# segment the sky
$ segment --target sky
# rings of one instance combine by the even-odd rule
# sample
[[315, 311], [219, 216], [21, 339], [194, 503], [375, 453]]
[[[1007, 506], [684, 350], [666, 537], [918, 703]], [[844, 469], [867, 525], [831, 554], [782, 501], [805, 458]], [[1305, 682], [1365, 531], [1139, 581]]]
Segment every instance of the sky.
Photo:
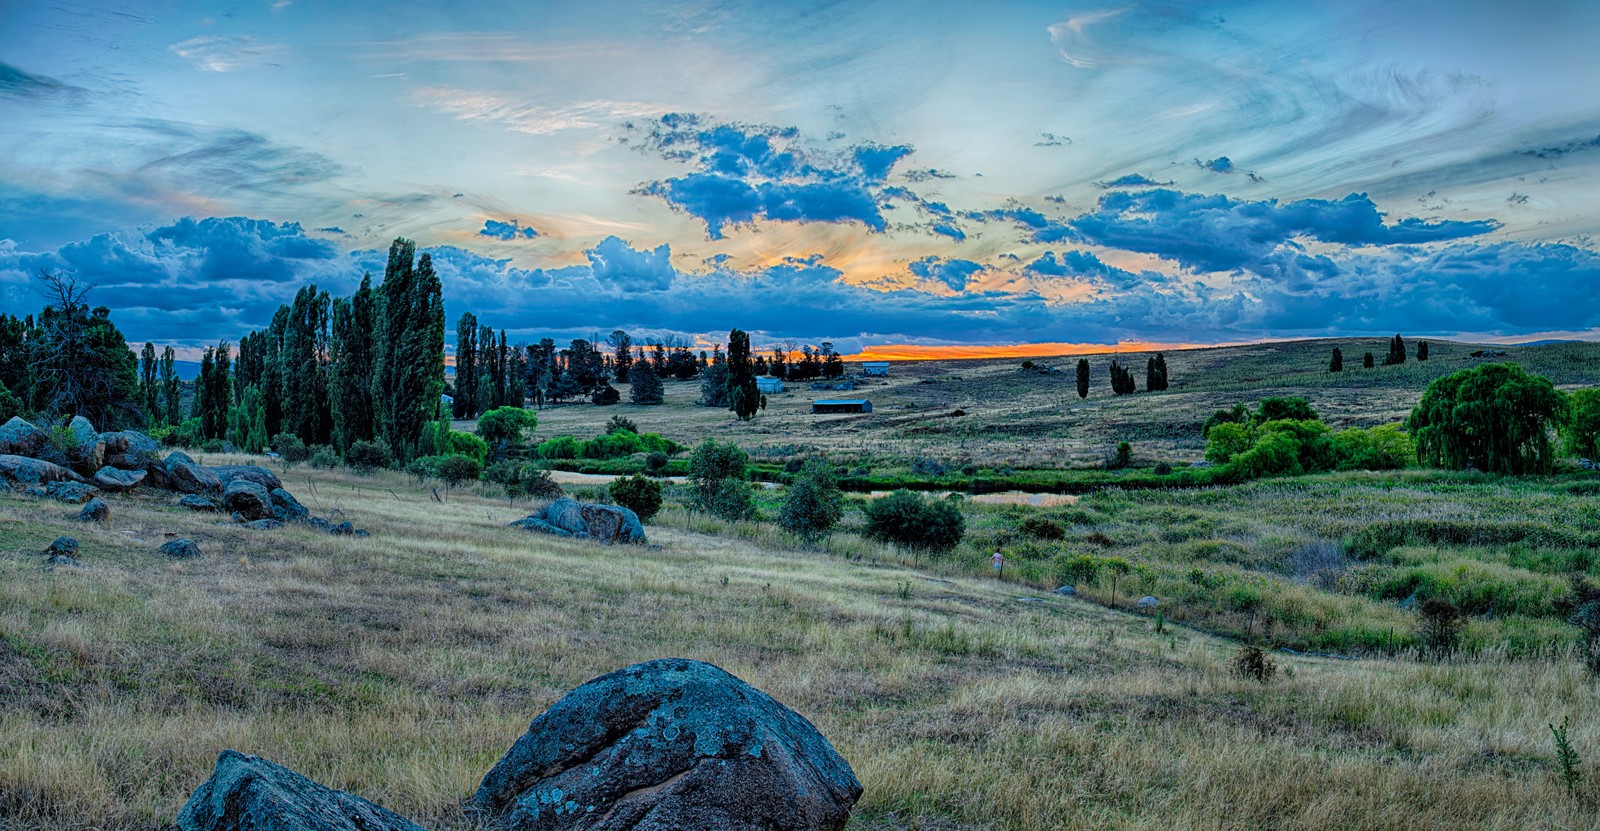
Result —
[[465, 310], [518, 341], [609, 332], [720, 342], [734, 326], [751, 331], [756, 344], [833, 342], [845, 354], [969, 355], [1387, 334], [1497, 341], [1600, 334], [1600, 49], [1600, 3], [1576, 2], [1031, 3], [849, 2], [318, 3], [305, 0], [101, 3], [0, 1], [0, 307], [17, 315], [38, 309], [38, 270], [75, 272], [133, 341], [193, 349], [257, 329], [307, 281], [347, 295], [367, 270], [380, 277], [389, 241], [405, 235], [430, 254], [443, 279], [449, 326]]

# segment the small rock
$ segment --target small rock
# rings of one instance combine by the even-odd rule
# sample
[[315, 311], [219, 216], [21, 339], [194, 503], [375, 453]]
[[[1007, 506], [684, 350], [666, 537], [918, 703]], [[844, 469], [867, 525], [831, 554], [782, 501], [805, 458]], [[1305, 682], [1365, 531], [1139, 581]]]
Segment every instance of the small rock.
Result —
[[284, 523], [278, 520], [270, 518], [255, 520], [244, 523], [244, 527], [256, 530], [275, 530], [283, 527]]
[[1066, 586], [1061, 586], [1054, 591], [1055, 594], [1063, 596], [1073, 596], [1077, 594], [1076, 587], [1068, 585]]
[[301, 521], [309, 516], [309, 510], [302, 505], [292, 494], [280, 487], [271, 489], [269, 493], [274, 518], [284, 522], [292, 522]]
[[218, 510], [217, 505], [210, 500], [197, 495], [190, 494], [182, 497], [178, 502], [178, 504], [197, 512], [215, 512]]
[[45, 447], [49, 435], [38, 427], [19, 417], [13, 417], [0, 426], [0, 455], [14, 455], [33, 458]]
[[195, 542], [186, 538], [181, 538], [166, 542], [158, 548], [159, 552], [175, 559], [197, 559], [203, 557], [203, 553]]
[[353, 536], [355, 530], [353, 524], [348, 521], [344, 521], [332, 526], [328, 533], [341, 536]]
[[1152, 596], [1145, 596], [1136, 601], [1135, 605], [1140, 608], [1155, 608], [1160, 605], [1160, 601], [1156, 598]]
[[109, 508], [104, 501], [96, 497], [85, 504], [75, 518], [77, 522], [94, 523], [105, 522], [110, 516]]
[[356, 538], [369, 538], [371, 535], [366, 529], [356, 529], [352, 536]]
[[327, 788], [293, 771], [266, 760], [227, 749], [220, 754], [211, 777], [194, 791], [180, 811], [175, 824], [177, 831], [425, 831], [421, 827], [380, 806], [348, 793]]
[[328, 533], [332, 533], [333, 525], [326, 519], [319, 517], [309, 517], [305, 520], [305, 524]]
[[145, 480], [147, 473], [142, 470], [135, 471], [121, 470], [105, 465], [94, 474], [94, 484], [107, 491], [114, 492], [124, 492], [132, 489], [140, 484]]
[[73, 537], [62, 536], [53, 541], [44, 553], [48, 556], [58, 556], [75, 557], [79, 549], [78, 542]]
[[243, 516], [244, 521], [252, 521], [273, 518], [272, 501], [266, 488], [256, 482], [241, 478], [228, 482], [223, 495], [223, 508]]

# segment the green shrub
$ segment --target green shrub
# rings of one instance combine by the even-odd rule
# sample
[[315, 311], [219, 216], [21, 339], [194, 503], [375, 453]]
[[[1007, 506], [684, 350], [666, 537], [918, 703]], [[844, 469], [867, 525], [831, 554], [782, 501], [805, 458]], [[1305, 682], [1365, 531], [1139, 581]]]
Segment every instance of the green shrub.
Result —
[[481, 415], [477, 422], [476, 433], [489, 447], [505, 441], [508, 445], [521, 445], [537, 427], [537, 417], [534, 412], [519, 406], [505, 406], [493, 409]]
[[868, 538], [919, 551], [948, 552], [960, 542], [965, 530], [965, 520], [957, 506], [947, 501], [925, 499], [912, 491], [898, 490], [888, 496], [870, 501], [864, 509], [866, 524], [864, 533]]
[[324, 445], [314, 447], [307, 460], [308, 464], [312, 467], [318, 469], [332, 469], [339, 464], [338, 456], [331, 447]]
[[669, 458], [665, 452], [655, 451], [647, 455], [645, 461], [645, 469], [653, 474], [658, 474], [668, 466]]
[[747, 454], [731, 442], [723, 444], [707, 437], [689, 456], [689, 477], [692, 489], [692, 503], [699, 508], [710, 512], [724, 481], [731, 480], [744, 481], [748, 459]]
[[358, 473], [367, 474], [377, 469], [385, 469], [391, 466], [395, 460], [388, 444], [380, 440], [376, 441], [361, 440], [352, 443], [346, 452], [346, 464]]
[[1018, 526], [1019, 533], [1037, 539], [1058, 541], [1065, 539], [1065, 529], [1058, 523], [1045, 517], [1032, 515], [1023, 519]]
[[456, 455], [465, 456], [476, 461], [481, 467], [487, 459], [489, 447], [485, 440], [474, 434], [460, 431], [450, 431], [448, 438], [448, 455]]
[[606, 424], [604, 432], [608, 434], [623, 431], [638, 434], [639, 430], [635, 422], [625, 416], [619, 415], [613, 415]]
[[523, 466], [521, 473], [522, 488], [528, 497], [534, 499], [555, 499], [561, 497], [563, 493], [561, 486], [552, 477], [550, 471], [530, 464]]
[[1249, 449], [1254, 443], [1253, 431], [1249, 425], [1231, 421], [1223, 421], [1212, 425], [1207, 432], [1207, 444], [1205, 454], [1207, 460], [1217, 464], [1227, 464], [1237, 455]]
[[224, 442], [220, 439], [213, 438], [205, 441], [201, 446], [202, 451], [209, 453], [221, 453], [224, 449]]
[[455, 487], [470, 481], [475, 481], [482, 475], [482, 464], [478, 459], [462, 454], [452, 454], [443, 457], [437, 468], [437, 477], [449, 488]]
[[753, 519], [757, 516], [757, 509], [751, 485], [742, 479], [728, 478], [720, 481], [711, 496], [707, 508], [710, 513], [729, 522], [743, 521]]
[[282, 461], [291, 466], [309, 460], [311, 451], [295, 434], [281, 433], [272, 438], [270, 444], [274, 452], [278, 454]]
[[843, 514], [842, 499], [831, 467], [824, 459], [812, 458], [803, 463], [796, 477], [790, 484], [778, 518], [779, 525], [791, 533], [808, 541], [813, 541], [825, 535], [838, 523]]
[[541, 442], [536, 448], [535, 452], [539, 458], [548, 459], [577, 459], [582, 444], [574, 437], [569, 435], [561, 435]]
[[633, 476], [614, 479], [609, 485], [607, 490], [615, 503], [633, 511], [642, 522], [647, 522], [659, 512], [662, 504], [662, 488], [659, 482], [637, 474]]

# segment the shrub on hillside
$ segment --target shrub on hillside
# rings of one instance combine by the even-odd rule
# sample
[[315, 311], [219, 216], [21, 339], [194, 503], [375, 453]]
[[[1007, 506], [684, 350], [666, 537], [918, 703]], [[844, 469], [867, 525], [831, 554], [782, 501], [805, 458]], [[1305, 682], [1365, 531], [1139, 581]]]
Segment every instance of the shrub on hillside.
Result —
[[448, 436], [447, 445], [447, 455], [456, 455], [468, 457], [476, 461], [481, 468], [487, 459], [489, 447], [486, 441], [475, 434], [459, 431], [451, 431]]
[[843, 515], [842, 500], [832, 468], [823, 458], [813, 458], [804, 462], [795, 478], [790, 484], [778, 518], [779, 525], [791, 533], [808, 541], [813, 541], [827, 534], [838, 522]]
[[1445, 599], [1436, 597], [1424, 600], [1418, 607], [1418, 636], [1426, 651], [1438, 657], [1448, 656], [1458, 648], [1463, 624], [1461, 612], [1456, 605]]
[[917, 551], [949, 552], [961, 541], [965, 528], [965, 521], [958, 507], [950, 502], [942, 500], [929, 500], [911, 491], [897, 490], [888, 496], [870, 501], [864, 510], [866, 525], [864, 534], [870, 539], [886, 542]]
[[659, 512], [662, 504], [662, 488], [659, 482], [637, 474], [629, 477], [620, 477], [612, 481], [607, 488], [611, 498], [615, 503], [634, 511], [641, 521], [647, 522]]
[[359, 473], [366, 474], [378, 469], [390, 468], [394, 461], [393, 455], [389, 447], [384, 441], [355, 441], [346, 452], [346, 464]]
[[1044, 540], [1063, 540], [1065, 536], [1065, 529], [1058, 523], [1046, 517], [1033, 515], [1025, 518], [1019, 523], [1018, 528], [1019, 533], [1032, 538]]
[[437, 467], [437, 477], [449, 488], [457, 487], [467, 482], [478, 480], [482, 472], [482, 464], [478, 459], [462, 454], [452, 454], [443, 457]]
[[645, 461], [645, 468], [649, 472], [658, 474], [668, 466], [669, 460], [667, 453], [658, 451], [654, 451], [647, 454]]
[[521, 474], [522, 491], [531, 499], [556, 499], [564, 494], [559, 483], [555, 482], [549, 470], [529, 464], [522, 467]]
[[331, 469], [337, 466], [339, 462], [337, 454], [330, 446], [320, 445], [313, 449], [307, 460], [311, 467], [318, 469]]
[[295, 434], [281, 433], [272, 438], [270, 444], [273, 451], [277, 453], [284, 462], [290, 466], [306, 461], [310, 456], [310, 451], [302, 441]]
[[479, 417], [476, 428], [476, 433], [487, 445], [492, 446], [502, 441], [514, 446], [524, 443], [537, 426], [537, 417], [535, 413], [520, 406], [506, 406], [490, 410]]
[[699, 509], [714, 512], [713, 505], [724, 482], [729, 480], [744, 481], [748, 456], [733, 443], [720, 443], [708, 437], [691, 452], [689, 459], [689, 477], [692, 489], [692, 503]]

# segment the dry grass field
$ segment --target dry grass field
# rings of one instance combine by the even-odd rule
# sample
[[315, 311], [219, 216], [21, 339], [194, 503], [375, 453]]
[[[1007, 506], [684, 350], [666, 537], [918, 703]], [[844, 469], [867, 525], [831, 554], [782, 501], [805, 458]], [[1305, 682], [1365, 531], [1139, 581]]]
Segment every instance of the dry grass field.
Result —
[[[294, 469], [284, 480], [318, 514], [344, 517], [373, 532], [370, 539], [334, 538], [298, 526], [260, 533], [191, 514], [157, 495], [111, 497], [112, 521], [94, 528], [68, 523], [73, 507], [0, 492], [0, 826], [9, 829], [161, 829], [225, 747], [263, 755], [443, 830], [470, 828], [458, 806], [531, 718], [573, 685], [631, 662], [670, 655], [708, 660], [734, 672], [810, 718], [852, 764], [865, 786], [854, 829], [1597, 829], [1600, 740], [1596, 682], [1571, 660], [1507, 660], [1491, 652], [1457, 662], [1322, 659], [1278, 654], [1279, 675], [1265, 685], [1229, 673], [1238, 645], [1169, 623], [1158, 634], [1151, 620], [958, 570], [912, 570], [894, 553], [851, 537], [824, 551], [796, 549], [766, 528], [711, 529], [671, 512], [649, 532], [657, 548], [604, 548], [505, 528], [527, 511], [459, 489], [439, 505], [401, 475]], [[1584, 763], [1577, 797], [1561, 787], [1548, 725], [1568, 718]], [[58, 533], [77, 536], [86, 569], [42, 572], [40, 552]], [[170, 563], [155, 548], [171, 534], [196, 539], [207, 558]], [[962, 406], [1001, 365], [963, 367], [970, 380], [939, 407]], [[803, 420], [777, 412], [748, 427], [718, 424], [744, 441], [766, 440], [757, 430]], [[902, 403], [929, 402], [912, 369], [893, 387]], [[661, 428], [687, 431], [692, 409], [666, 407]], [[561, 409], [545, 412], [541, 435], [568, 418]], [[1042, 393], [1023, 406], [1045, 412]]]
[[[1469, 353], [1486, 349], [1508, 352], [1511, 359], [1561, 385], [1600, 383], [1600, 343], [1567, 343], [1521, 347], [1430, 341], [1430, 360], [1389, 367], [1380, 365], [1388, 346], [1384, 338], [1284, 342], [1166, 352], [1171, 381], [1169, 391], [1118, 397], [1110, 394], [1108, 368], [1112, 358], [1134, 368], [1142, 390], [1147, 352], [1088, 355], [1093, 370], [1090, 397], [1077, 397], [1074, 372], [1077, 356], [1033, 361], [1060, 371], [1049, 375], [1019, 370], [1020, 359], [894, 363], [889, 379], [873, 379], [854, 393], [814, 392], [804, 382], [791, 384], [787, 392], [769, 396], [769, 408], [747, 424], [738, 422], [725, 411], [693, 405], [700, 395], [698, 382], [666, 382], [666, 404], [650, 408], [625, 404], [601, 409], [586, 403], [548, 407], [540, 413], [539, 437], [567, 434], [587, 437], [599, 433], [610, 414], [624, 414], [644, 429], [690, 445], [706, 436], [735, 441], [749, 450], [815, 447], [839, 459], [925, 457], [995, 468], [1065, 468], [1097, 463], [1107, 458], [1121, 440], [1131, 442], [1137, 458], [1182, 463], [1202, 458], [1201, 424], [1212, 411], [1274, 395], [1305, 396], [1332, 427], [1366, 426], [1404, 420], [1431, 379], [1480, 362]], [[822, 397], [862, 397], [873, 401], [873, 415], [810, 415], [810, 401]], [[1333, 346], [1343, 349], [1345, 370], [1337, 374], [1326, 371]], [[1373, 352], [1380, 366], [1362, 369], [1362, 353]]]

